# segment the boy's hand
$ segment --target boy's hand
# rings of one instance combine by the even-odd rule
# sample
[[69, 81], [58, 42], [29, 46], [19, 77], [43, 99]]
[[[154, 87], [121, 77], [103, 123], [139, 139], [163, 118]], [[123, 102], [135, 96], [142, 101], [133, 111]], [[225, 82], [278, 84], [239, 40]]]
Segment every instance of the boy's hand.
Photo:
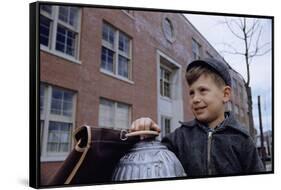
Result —
[[[141, 131], [148, 130], [157, 131], [159, 134], [161, 130], [155, 122], [151, 119], [147, 117], [141, 117], [143, 118], [136, 119], [132, 124], [130, 130], [130, 132]], [[141, 136], [141, 139], [145, 138], [147, 136]]]

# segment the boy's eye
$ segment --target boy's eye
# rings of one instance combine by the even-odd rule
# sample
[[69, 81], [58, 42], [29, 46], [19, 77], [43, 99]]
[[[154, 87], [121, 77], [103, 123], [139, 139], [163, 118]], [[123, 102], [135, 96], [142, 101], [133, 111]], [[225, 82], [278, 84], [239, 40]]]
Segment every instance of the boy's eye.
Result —
[[190, 96], [194, 95], [194, 91], [190, 91], [189, 94]]
[[200, 88], [200, 90], [199, 88], [200, 92], [205, 92], [209, 89], [205, 88]]

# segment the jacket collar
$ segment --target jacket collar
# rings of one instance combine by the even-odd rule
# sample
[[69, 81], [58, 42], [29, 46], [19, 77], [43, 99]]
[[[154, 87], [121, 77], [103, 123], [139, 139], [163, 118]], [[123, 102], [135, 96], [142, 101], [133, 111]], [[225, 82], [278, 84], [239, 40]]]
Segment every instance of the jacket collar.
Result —
[[[231, 112], [225, 112], [225, 114], [229, 117], [226, 117], [226, 118], [216, 130], [217, 131], [222, 131], [228, 129], [226, 128], [231, 128], [247, 136], [249, 136], [249, 134], [247, 130], [243, 127], [241, 125], [235, 118], [234, 114]], [[198, 120], [195, 119], [188, 122], [180, 122], [183, 126], [192, 127], [198, 126], [202, 128], [206, 131], [207, 130], [207, 126], [205, 126], [198, 121]]]

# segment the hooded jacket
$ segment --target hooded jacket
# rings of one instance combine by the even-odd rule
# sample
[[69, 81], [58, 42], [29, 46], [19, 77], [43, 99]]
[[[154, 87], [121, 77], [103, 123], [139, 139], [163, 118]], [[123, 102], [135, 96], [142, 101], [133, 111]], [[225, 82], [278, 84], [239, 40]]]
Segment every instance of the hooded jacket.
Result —
[[226, 113], [228, 115], [221, 125], [212, 130], [198, 122], [196, 119], [189, 122], [181, 122], [182, 126], [163, 138], [162, 142], [173, 152], [175, 153], [183, 166], [187, 175], [193, 177], [199, 176], [216, 175], [250, 174], [264, 171], [264, 167], [256, 148], [248, 132], [237, 122], [232, 114]]

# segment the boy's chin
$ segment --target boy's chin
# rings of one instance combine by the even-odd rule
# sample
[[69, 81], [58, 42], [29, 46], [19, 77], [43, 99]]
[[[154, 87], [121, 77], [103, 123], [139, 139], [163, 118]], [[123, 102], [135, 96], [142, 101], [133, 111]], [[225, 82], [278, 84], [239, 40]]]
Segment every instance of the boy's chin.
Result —
[[203, 123], [207, 123], [211, 120], [207, 117], [202, 115], [196, 115], [195, 117], [199, 122]]

